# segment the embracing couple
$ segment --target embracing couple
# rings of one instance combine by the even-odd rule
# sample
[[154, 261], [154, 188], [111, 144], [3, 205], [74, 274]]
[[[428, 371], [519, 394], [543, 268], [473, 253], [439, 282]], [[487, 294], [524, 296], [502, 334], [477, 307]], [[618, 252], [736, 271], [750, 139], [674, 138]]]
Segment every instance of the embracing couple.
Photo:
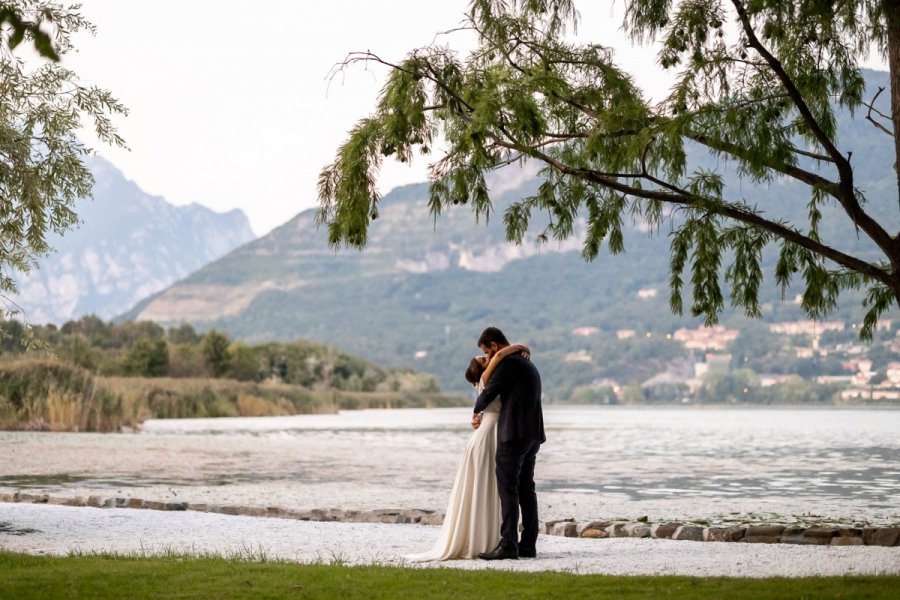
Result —
[[[412, 561], [418, 562], [478, 557], [485, 560], [512, 559], [535, 556], [539, 522], [534, 480], [535, 459], [541, 444], [545, 441], [541, 403], [541, 380], [538, 371], [530, 360], [530, 349], [521, 345], [511, 345], [499, 329], [490, 326], [479, 336], [478, 345], [485, 355], [472, 359], [465, 376], [479, 390], [471, 422], [474, 430], [461, 458], [442, 528], [431, 551], [406, 557]], [[519, 519], [521, 507], [522, 531], [519, 537]]]

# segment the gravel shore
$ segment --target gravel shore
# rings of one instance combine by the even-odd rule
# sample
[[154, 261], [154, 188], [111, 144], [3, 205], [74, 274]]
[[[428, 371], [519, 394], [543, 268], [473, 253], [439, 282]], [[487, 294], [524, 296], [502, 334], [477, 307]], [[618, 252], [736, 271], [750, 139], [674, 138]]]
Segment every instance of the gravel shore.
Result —
[[405, 562], [402, 556], [427, 549], [438, 534], [438, 527], [422, 525], [327, 523], [203, 513], [0, 503], [0, 550], [38, 554], [65, 554], [73, 552], [98, 552], [155, 554], [169, 552], [293, 560], [301, 563], [338, 561], [348, 564], [375, 564], [472, 569], [501, 569], [517, 571], [563, 571], [581, 574], [762, 577], [781, 576], [785, 577], [900, 574], [900, 548], [860, 546], [846, 547], [699, 542], [621, 538], [600, 540], [543, 536], [539, 539], [538, 558], [495, 562], [464, 560], [412, 565]]

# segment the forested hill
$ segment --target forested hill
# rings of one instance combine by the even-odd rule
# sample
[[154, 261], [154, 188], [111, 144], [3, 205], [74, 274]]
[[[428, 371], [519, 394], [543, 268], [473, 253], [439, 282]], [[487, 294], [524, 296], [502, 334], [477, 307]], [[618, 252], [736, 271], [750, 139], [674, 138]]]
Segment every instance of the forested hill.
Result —
[[[216, 327], [247, 341], [306, 339], [329, 344], [386, 366], [405, 366], [438, 375], [443, 390], [464, 390], [462, 374], [469, 357], [477, 352], [475, 341], [484, 325], [498, 325], [515, 340], [531, 343], [550, 397], [605, 378], [639, 383], [662, 372], [681, 369], [698, 358], [664, 337], [679, 328], [699, 325], [698, 319], [673, 317], [668, 308], [668, 232], [648, 232], [642, 223], [625, 223], [625, 253], [614, 257], [604, 250], [596, 261], [587, 265], [581, 258], [579, 240], [538, 245], [534, 240], [544, 224], [535, 218], [529, 237], [520, 247], [506, 243], [501, 215], [505, 205], [537, 189], [533, 171], [505, 170], [490, 183], [495, 212], [477, 225], [469, 207], [460, 206], [436, 219], [428, 214], [426, 184], [401, 187], [384, 197], [365, 251], [332, 250], [314, 223], [314, 210], [305, 211], [264, 237], [247, 244], [139, 304], [124, 317], [169, 323], [187, 321], [201, 328]], [[839, 127], [842, 148], [852, 151], [859, 186], [879, 214], [899, 225], [895, 175], [891, 163], [891, 139], [866, 121], [864, 109], [853, 118], [841, 113]], [[697, 155], [697, 166], [718, 168], [724, 175], [730, 193], [786, 216], [806, 217], [809, 189], [780, 179], [762, 188], [738, 184], [731, 167]], [[802, 317], [791, 289], [784, 295], [773, 285], [769, 269], [763, 294], [765, 321], [785, 321]], [[839, 246], [858, 245], [857, 233], [833, 205], [824, 209], [822, 239]], [[831, 318], [857, 322], [862, 318], [859, 295], [846, 294]], [[723, 322], [757, 331], [759, 327], [728, 310], [723, 315]], [[866, 72], [872, 91], [887, 83], [885, 73]], [[635, 330], [639, 335], [619, 341], [618, 330]]]

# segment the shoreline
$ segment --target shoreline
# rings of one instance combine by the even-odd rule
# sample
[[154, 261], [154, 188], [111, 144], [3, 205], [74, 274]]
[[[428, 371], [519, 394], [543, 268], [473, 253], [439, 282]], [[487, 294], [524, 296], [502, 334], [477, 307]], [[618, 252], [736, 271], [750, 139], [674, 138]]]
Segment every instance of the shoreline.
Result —
[[429, 548], [439, 533], [437, 527], [414, 524], [354, 523], [302, 521], [184, 511], [166, 511], [0, 503], [0, 521], [9, 522], [0, 528], [0, 550], [39, 555], [63, 555], [75, 553], [147, 556], [181, 554], [196, 556], [218, 556], [262, 561], [275, 559], [303, 563], [396, 566], [407, 568], [490, 569], [518, 572], [553, 571], [577, 574], [638, 575], [679, 575], [697, 577], [790, 577], [900, 574], [900, 549], [872, 546], [843, 547], [737, 543], [723, 544], [693, 544], [664, 539], [613, 538], [603, 540], [546, 535], [539, 537], [537, 558], [508, 561], [457, 560], [431, 563], [409, 563], [402, 557]]
[[[865, 520], [849, 521], [821, 520], [803, 525], [795, 522], [781, 523], [766, 520], [762, 522], [743, 521], [709, 523], [702, 520], [664, 520], [652, 523], [645, 517], [636, 520], [602, 519], [580, 522], [572, 518], [541, 522], [540, 532], [544, 535], [571, 538], [605, 539], [609, 538], [662, 539], [677, 541], [771, 544], [790, 544], [814, 546], [867, 546], [900, 547], [900, 523], [873, 526]], [[167, 512], [189, 512], [310, 522], [442, 525], [444, 512], [434, 510], [390, 508], [367, 510], [351, 510], [332, 508], [300, 510], [274, 506], [269, 507], [148, 500], [133, 497], [69, 496], [53, 496], [48, 494], [10, 493], [0, 492], [0, 503], [48, 505], [80, 508], [149, 510]]]

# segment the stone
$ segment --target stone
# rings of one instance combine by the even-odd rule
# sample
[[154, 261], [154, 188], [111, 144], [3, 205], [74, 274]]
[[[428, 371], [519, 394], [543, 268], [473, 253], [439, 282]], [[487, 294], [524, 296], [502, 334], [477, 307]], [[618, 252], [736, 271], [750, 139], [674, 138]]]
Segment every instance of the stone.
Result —
[[94, 495], [89, 495], [87, 501], [87, 505], [91, 507], [104, 507], [104, 500], [100, 496]]
[[682, 541], [703, 541], [703, 527], [692, 525], [682, 525], [673, 534], [672, 539]]
[[607, 528], [609, 535], [616, 538], [621, 537], [630, 537], [628, 532], [625, 530], [627, 523], [618, 522], [620, 523], [615, 523]]
[[13, 502], [13, 495], [12, 493], [4, 492], [0, 492], [0, 502]]
[[220, 513], [228, 515], [239, 515], [241, 508], [240, 506], [225, 505], [220, 507]]
[[599, 539], [604, 539], [609, 537], [609, 533], [604, 529], [586, 529], [581, 532], [580, 537], [584, 538]]
[[827, 545], [831, 543], [831, 538], [825, 537], [807, 536], [800, 534], [802, 535], [785, 535], [781, 536], [781, 543], [786, 544], [811, 545]]
[[577, 537], [577, 524], [572, 521], [563, 521], [555, 524], [550, 534], [565, 537]]
[[129, 498], [126, 504], [126, 508], [144, 508], [144, 500], [139, 498]]
[[863, 528], [840, 528], [838, 535], [841, 537], [857, 537], [862, 538], [863, 532]]
[[144, 503], [144, 508], [152, 510], [166, 510], [166, 502], [147, 500]]
[[877, 534], [878, 528], [867, 527], [863, 529], [863, 537], [865, 545], [875, 545], [875, 535]]
[[[266, 516], [266, 509], [260, 507], [248, 506], [243, 506], [239, 508], [239, 514], [242, 516], [248, 516], [259, 517]], [[173, 508], [169, 510], [180, 510], [176, 508]]]
[[165, 510], [170, 511], [186, 511], [188, 507], [188, 502], [170, 502], [165, 504]]
[[[208, 503], [188, 503], [188, 510], [200, 512], [217, 512], [213, 508], [213, 506]], [[163, 506], [162, 510], [164, 510], [164, 502]]]
[[887, 527], [883, 528], [879, 528], [874, 536], [874, 545], [891, 547], [900, 546], [900, 528], [896, 527]]
[[579, 537], [586, 537], [582, 535], [586, 530], [604, 530], [612, 523], [605, 521], [585, 521], [577, 524], [576, 528], [576, 532]]
[[[371, 512], [374, 518], [374, 522], [387, 523], [403, 523], [403, 518], [402, 511], [398, 510], [376, 510]], [[332, 514], [326, 514], [326, 520], [337, 520]]]
[[287, 509], [279, 507], [270, 507], [265, 508], [266, 516], [276, 518], [291, 518], [290, 511]]
[[650, 527], [644, 523], [638, 522], [636, 523], [630, 523], [625, 526], [624, 531], [632, 538], [650, 538]]
[[780, 543], [784, 536], [763, 536], [757, 535], [753, 536], [745, 535], [740, 541], [744, 543], [762, 543], [773, 544]]
[[437, 511], [433, 513], [424, 517], [420, 522], [421, 524], [430, 525], [435, 525], [439, 526], [443, 524], [444, 518], [445, 517], [444, 512]]
[[575, 522], [573, 517], [568, 519], [552, 520], [544, 523], [545, 528], [544, 532], [549, 534], [549, 533], [556, 524], [562, 522]]
[[746, 536], [781, 536], [784, 532], [786, 528], [782, 525], [751, 525], [747, 527]]
[[64, 497], [57, 497], [53, 496], [48, 498], [47, 504], [54, 505], [66, 505], [69, 501], [69, 499]]
[[851, 546], [864, 545], [864, 541], [862, 537], [839, 536], [831, 539], [830, 545], [835, 546]]
[[838, 527], [810, 527], [802, 534], [806, 537], [816, 537], [827, 538], [829, 539], [838, 535], [840, 530]]
[[705, 541], [722, 542], [732, 542], [739, 541], [745, 537], [745, 530], [743, 527], [735, 526], [731, 526], [727, 527], [710, 527], [705, 530], [704, 535]]
[[118, 508], [122, 508], [126, 507], [128, 500], [128, 498], [122, 497], [117, 497], [113, 499], [114, 505], [114, 506]]
[[670, 522], [668, 523], [655, 525], [651, 527], [651, 535], [653, 538], [664, 539], [671, 539], [677, 529], [683, 525], [681, 522]]

